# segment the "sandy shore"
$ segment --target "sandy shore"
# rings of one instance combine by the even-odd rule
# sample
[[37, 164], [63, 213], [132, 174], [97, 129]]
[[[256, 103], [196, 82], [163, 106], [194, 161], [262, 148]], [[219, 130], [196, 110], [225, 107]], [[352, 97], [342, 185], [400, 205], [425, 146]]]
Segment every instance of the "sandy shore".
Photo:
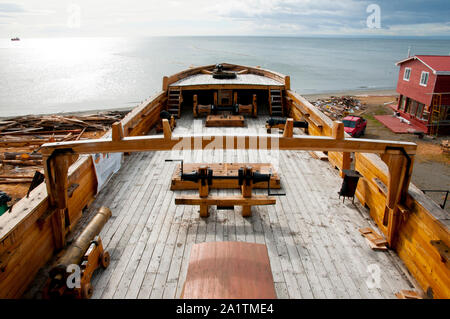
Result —
[[329, 92], [314, 94], [300, 94], [310, 101], [314, 101], [318, 99], [322, 99], [327, 98], [331, 96], [353, 96], [360, 97], [383, 96], [397, 96], [398, 94], [394, 88], [389, 90], [355, 90], [341, 91]]

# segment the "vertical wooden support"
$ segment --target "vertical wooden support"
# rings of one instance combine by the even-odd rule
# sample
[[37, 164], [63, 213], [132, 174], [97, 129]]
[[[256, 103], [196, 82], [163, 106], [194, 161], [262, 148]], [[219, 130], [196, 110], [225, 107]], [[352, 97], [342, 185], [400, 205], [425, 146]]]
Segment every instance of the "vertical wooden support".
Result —
[[272, 115], [272, 106], [271, 95], [271, 91], [269, 87], [268, 91], [269, 105], [269, 114]]
[[116, 123], [112, 124], [112, 141], [119, 141], [123, 139], [124, 135], [123, 131], [122, 124], [121, 122], [114, 122]]
[[[204, 181], [200, 180], [198, 182], [199, 194], [199, 198], [204, 198], [208, 197], [209, 193], [209, 186], [207, 182], [208, 181]], [[201, 204], [200, 207], [200, 217], [208, 217], [209, 215], [209, 206], [205, 204]], [[207, 166], [201, 165], [203, 166], [200, 166], [198, 171], [201, 176], [207, 176], [208, 170]]]
[[163, 91], [167, 91], [168, 89], [169, 84], [168, 82], [168, 78], [169, 77], [165, 76], [163, 78], [163, 83], [162, 87]]
[[44, 163], [44, 172], [46, 180], [46, 184], [49, 200], [49, 209], [54, 211], [52, 217], [52, 224], [55, 247], [58, 250], [63, 248], [65, 244], [66, 229], [70, 224], [67, 207], [68, 205], [68, 195], [67, 191], [68, 187], [68, 178], [69, 158], [70, 154], [54, 154], [50, 157], [46, 157]]
[[253, 114], [252, 112], [253, 117], [257, 117], [258, 112], [257, 105], [257, 95], [255, 94], [253, 94], [253, 98], [252, 102], [253, 106]]
[[285, 90], [289, 90], [291, 89], [290, 80], [290, 76], [285, 76]]
[[196, 93], [194, 96], [193, 94], [193, 115], [195, 119], [198, 115], [197, 109], [198, 105], [198, 97]]
[[345, 173], [344, 175], [343, 170], [347, 170], [351, 168], [351, 157], [349, 152], [343, 152], [342, 164], [342, 168], [340, 172], [340, 176], [343, 177], [345, 176]]
[[214, 99], [213, 102], [214, 100], [214, 105], [217, 106], [218, 104], [218, 92], [216, 92], [218, 91], [214, 92]]
[[[250, 180], [248, 186], [246, 181], [245, 180], [241, 187], [242, 196], [245, 198], [251, 198], [252, 196], [252, 192], [253, 184]], [[242, 208], [242, 216], [245, 217], [250, 217], [252, 214], [250, 205], [243, 205]], [[244, 168], [244, 176], [248, 176], [252, 175], [252, 166], [248, 166]]]
[[172, 131], [174, 129], [176, 124], [174, 116], [172, 115], [170, 118], [170, 127]]
[[[332, 133], [332, 137], [335, 139], [340, 140], [345, 139], [345, 131], [343, 122], [339, 121], [335, 121], [333, 122]], [[346, 152], [343, 152], [342, 165], [340, 172], [340, 176], [344, 178], [344, 175], [343, 170], [350, 169], [351, 160], [350, 153]]]
[[293, 136], [293, 125], [294, 123], [292, 118], [288, 118], [286, 121], [283, 134], [283, 137], [288, 138], [292, 138]]
[[332, 138], [339, 140], [341, 140], [345, 138], [345, 133], [344, 126], [343, 122], [339, 121], [335, 121], [333, 122], [332, 133]]
[[390, 248], [394, 248], [396, 243], [397, 235], [400, 219], [400, 215], [399, 205], [406, 197], [406, 196], [411, 178], [413, 166], [413, 160], [411, 157], [411, 162], [408, 169], [407, 165], [408, 161], [405, 155], [396, 150], [394, 151], [389, 151], [382, 155], [381, 158], [387, 165], [389, 170], [388, 187], [388, 192], [386, 200], [386, 207], [385, 211], [384, 222], [387, 222], [388, 231], [387, 236], [387, 240]]
[[167, 119], [163, 119], [162, 122], [164, 137], [165, 139], [170, 140], [172, 136], [172, 132], [169, 121]]
[[236, 101], [238, 101], [237, 92], [236, 90], [233, 95], [233, 105], [235, 105], [239, 102]]

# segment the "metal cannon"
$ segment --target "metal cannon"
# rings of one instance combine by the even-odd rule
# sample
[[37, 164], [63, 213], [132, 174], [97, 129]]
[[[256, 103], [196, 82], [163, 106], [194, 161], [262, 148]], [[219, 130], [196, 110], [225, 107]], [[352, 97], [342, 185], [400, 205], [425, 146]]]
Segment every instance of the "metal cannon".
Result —
[[[53, 268], [49, 271], [49, 278], [44, 293], [44, 297], [49, 298], [71, 297], [87, 299], [91, 297], [93, 292], [93, 288], [90, 281], [94, 271], [100, 267], [106, 269], [110, 261], [110, 256], [108, 252], [103, 249], [102, 241], [98, 235], [112, 214], [109, 208], [105, 207], [101, 207], [97, 213], [87, 226], [77, 238], [67, 249], [63, 255], [58, 260]], [[79, 270], [79, 278], [74, 278], [77, 274], [77, 270]]]

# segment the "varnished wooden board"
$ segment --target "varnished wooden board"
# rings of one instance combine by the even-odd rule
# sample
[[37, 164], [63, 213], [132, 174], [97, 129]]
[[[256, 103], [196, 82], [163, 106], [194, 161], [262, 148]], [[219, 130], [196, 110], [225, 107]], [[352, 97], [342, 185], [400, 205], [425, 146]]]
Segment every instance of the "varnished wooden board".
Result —
[[241, 115], [208, 115], [206, 119], [205, 126], [210, 127], [244, 127], [245, 123], [245, 118]]
[[[195, 171], [197, 171], [200, 166], [206, 166], [212, 169], [215, 176], [237, 176], [239, 168], [247, 166], [251, 166], [254, 170], [267, 175], [270, 171], [272, 175], [270, 185], [271, 189], [280, 189], [280, 178], [273, 166], [269, 163], [209, 163], [211, 164], [203, 163], [186, 163], [182, 166], [185, 173]], [[171, 184], [171, 190], [187, 190], [198, 189], [198, 184], [190, 181], [182, 181], [180, 175], [180, 165], [178, 165], [173, 174]], [[226, 180], [214, 179], [210, 188], [213, 189], [239, 189], [240, 187], [237, 180]], [[262, 189], [267, 188], [267, 183], [264, 182], [254, 184], [253, 188]]]
[[226, 206], [255, 205], [274, 205], [276, 202], [276, 198], [263, 195], [255, 195], [249, 198], [246, 198], [238, 195], [236, 196], [209, 196], [206, 198], [201, 198], [196, 195], [187, 195], [175, 198], [175, 205], [200, 205], [204, 204], [207, 205]]
[[268, 252], [266, 246], [262, 244], [258, 244], [241, 242], [209, 242], [192, 245], [188, 269], [185, 283], [182, 298], [187, 299], [273, 299], [277, 298], [275, 290]]

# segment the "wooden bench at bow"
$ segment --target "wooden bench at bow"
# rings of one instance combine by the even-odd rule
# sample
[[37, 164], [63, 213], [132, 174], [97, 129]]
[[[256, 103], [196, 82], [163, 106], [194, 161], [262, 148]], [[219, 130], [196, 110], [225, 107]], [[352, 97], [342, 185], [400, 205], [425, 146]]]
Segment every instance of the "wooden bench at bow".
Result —
[[273, 299], [277, 298], [274, 286], [270, 263], [266, 246], [262, 244], [239, 242], [207, 242], [193, 245], [190, 256], [188, 269], [181, 297], [185, 299]]

